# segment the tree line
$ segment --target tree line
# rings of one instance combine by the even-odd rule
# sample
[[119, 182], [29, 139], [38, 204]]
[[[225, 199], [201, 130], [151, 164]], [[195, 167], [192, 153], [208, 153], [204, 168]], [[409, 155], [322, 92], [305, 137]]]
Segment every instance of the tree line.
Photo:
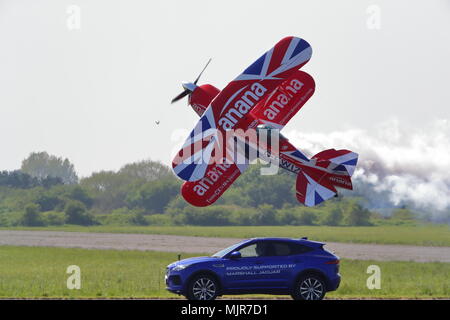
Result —
[[70, 224], [85, 225], [105, 224], [128, 225], [292, 225], [369, 225], [374, 214], [362, 205], [361, 198], [343, 197], [331, 200], [314, 208], [308, 208], [299, 204], [295, 197], [295, 176], [282, 170], [277, 175], [265, 176], [260, 174], [260, 166], [254, 165], [236, 181], [234, 185], [212, 206], [204, 208], [194, 207], [186, 203], [179, 193], [182, 182], [174, 176], [169, 167], [157, 161], [145, 160], [125, 165], [119, 171], [106, 171], [96, 172], [87, 177], [79, 179], [70, 161], [41, 152], [32, 154], [23, 161], [20, 170], [0, 172], [0, 226], [12, 226], [16, 225], [37, 226]]

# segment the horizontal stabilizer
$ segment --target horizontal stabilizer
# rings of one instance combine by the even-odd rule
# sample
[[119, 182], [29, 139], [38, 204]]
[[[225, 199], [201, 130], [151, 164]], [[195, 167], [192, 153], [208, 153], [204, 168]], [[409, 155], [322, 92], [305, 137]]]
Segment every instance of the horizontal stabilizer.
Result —
[[302, 166], [298, 174], [296, 184], [296, 196], [299, 202], [309, 207], [317, 205], [337, 195], [336, 187], [351, 190], [353, 189], [351, 178], [348, 174], [343, 174], [338, 170], [336, 170], [336, 174], [327, 172], [316, 167]]
[[358, 154], [348, 150], [341, 150], [330, 149], [320, 152], [311, 158], [317, 160], [316, 165], [320, 167], [326, 168], [333, 171], [337, 173], [346, 174], [349, 176], [352, 176], [356, 167], [358, 159]]

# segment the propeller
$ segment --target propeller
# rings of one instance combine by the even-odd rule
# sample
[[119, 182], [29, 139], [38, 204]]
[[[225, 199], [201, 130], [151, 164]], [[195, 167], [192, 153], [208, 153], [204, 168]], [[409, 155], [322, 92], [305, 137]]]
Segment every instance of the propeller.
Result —
[[197, 87], [197, 84], [201, 76], [211, 61], [212, 59], [210, 58], [205, 66], [198, 76], [194, 81], [195, 82], [183, 82], [182, 85], [184, 91], [182, 92], [174, 98], [172, 99], [171, 104], [180, 100], [186, 96], [190, 95]]

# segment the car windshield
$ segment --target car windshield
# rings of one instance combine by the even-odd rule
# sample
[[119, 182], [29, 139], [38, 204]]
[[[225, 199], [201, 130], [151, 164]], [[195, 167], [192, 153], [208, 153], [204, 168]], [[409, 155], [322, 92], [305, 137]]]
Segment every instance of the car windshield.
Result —
[[212, 255], [212, 257], [214, 257], [221, 258], [227, 254], [233, 251], [237, 248], [243, 243], [241, 242], [236, 244], [235, 244], [229, 247], [219, 251]]

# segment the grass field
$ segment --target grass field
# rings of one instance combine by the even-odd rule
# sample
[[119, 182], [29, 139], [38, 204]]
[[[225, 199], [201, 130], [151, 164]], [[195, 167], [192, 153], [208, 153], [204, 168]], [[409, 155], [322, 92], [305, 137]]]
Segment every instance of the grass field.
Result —
[[126, 233], [149, 234], [164, 234], [194, 236], [219, 237], [241, 238], [262, 237], [291, 237], [298, 238], [303, 236], [307, 236], [312, 240], [331, 242], [371, 243], [386, 244], [398, 244], [428, 246], [450, 246], [450, 225], [429, 225], [407, 226], [386, 226], [352, 227], [306, 226], [240, 226], [218, 227], [184, 226], [93, 226], [89, 227], [77, 226], [45, 227], [30, 227], [0, 228], [11, 230], [45, 230], [68, 231], [93, 232]]
[[[83, 298], [151, 297], [168, 298], [177, 296], [166, 292], [163, 278], [165, 266], [176, 259], [176, 255], [172, 253], [155, 252], [75, 249], [34, 247], [22, 247], [0, 246], [0, 297], [40, 298], [44, 297]], [[328, 297], [342, 298], [450, 298], [450, 263], [427, 263], [344, 260], [341, 263], [342, 284], [338, 291], [329, 294]], [[65, 271], [69, 265], [78, 265], [81, 269], [81, 290], [69, 290], [66, 286], [68, 275]], [[370, 264], [377, 264], [381, 269], [381, 289], [368, 290], [366, 286], [366, 280], [370, 275], [365, 272]]]

